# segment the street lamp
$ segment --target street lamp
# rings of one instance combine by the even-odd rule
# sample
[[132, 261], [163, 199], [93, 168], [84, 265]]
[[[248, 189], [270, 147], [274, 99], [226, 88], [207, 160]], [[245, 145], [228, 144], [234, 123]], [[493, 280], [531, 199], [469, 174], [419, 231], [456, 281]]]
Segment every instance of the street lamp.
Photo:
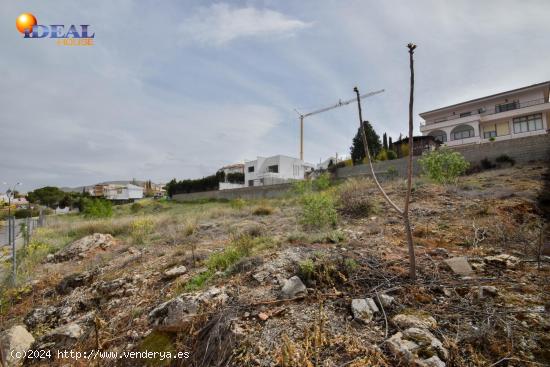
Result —
[[[11, 198], [14, 197], [15, 193], [15, 187], [23, 184], [21, 182], [17, 182], [17, 183], [13, 185], [11, 189], [9, 187], [7, 191], [6, 190], [6, 195], [8, 199], [8, 219], [11, 215]], [[5, 182], [2, 184], [7, 185], [9, 185]]]

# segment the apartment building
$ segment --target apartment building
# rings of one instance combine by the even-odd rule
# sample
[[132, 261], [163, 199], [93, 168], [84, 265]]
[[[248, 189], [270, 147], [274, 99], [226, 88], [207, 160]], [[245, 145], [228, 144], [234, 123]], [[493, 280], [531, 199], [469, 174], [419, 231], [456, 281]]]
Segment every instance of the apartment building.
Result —
[[549, 101], [550, 81], [548, 81], [452, 105], [421, 113], [420, 114], [424, 121], [420, 127], [421, 134], [433, 136], [437, 140], [445, 145], [450, 146], [485, 143], [497, 140], [504, 140], [548, 133], [550, 117], [550, 105]]

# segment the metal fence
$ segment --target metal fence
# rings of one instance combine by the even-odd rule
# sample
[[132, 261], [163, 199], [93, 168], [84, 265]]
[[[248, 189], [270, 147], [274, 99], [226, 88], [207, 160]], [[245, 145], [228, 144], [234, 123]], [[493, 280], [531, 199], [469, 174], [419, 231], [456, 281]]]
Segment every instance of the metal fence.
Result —
[[24, 249], [29, 245], [32, 235], [36, 228], [43, 226], [45, 219], [43, 210], [41, 210], [38, 218], [29, 217], [17, 219], [13, 216], [9, 216], [6, 220], [7, 228], [6, 227], [7, 246], [9, 246], [11, 250], [12, 271], [13, 283], [15, 286], [17, 277], [17, 255], [18, 247]]

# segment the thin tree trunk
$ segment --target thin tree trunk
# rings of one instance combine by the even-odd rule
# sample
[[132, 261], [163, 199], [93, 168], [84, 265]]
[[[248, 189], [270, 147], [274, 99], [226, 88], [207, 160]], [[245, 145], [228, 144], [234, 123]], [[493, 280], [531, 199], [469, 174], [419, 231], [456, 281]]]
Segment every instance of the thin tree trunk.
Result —
[[383, 195], [386, 200], [400, 215], [404, 212], [393, 202], [385, 192], [381, 186], [376, 176], [374, 171], [370, 154], [362, 117], [362, 111], [360, 99], [360, 94], [358, 88], [354, 86], [354, 90], [357, 96], [358, 110], [359, 114], [360, 128], [366, 157], [367, 157], [373, 178], [377, 186]]
[[410, 278], [415, 281], [416, 278], [416, 266], [414, 245], [411, 227], [409, 217], [409, 208], [412, 185], [412, 169], [414, 145], [413, 136], [413, 114], [414, 92], [414, 63], [413, 56], [416, 45], [409, 43], [407, 46], [409, 50], [410, 72], [410, 88], [409, 111], [409, 139], [408, 143], [409, 147], [407, 174], [407, 190], [403, 213], [404, 224], [408, 245], [410, 268]]
[[410, 59], [410, 70], [411, 74], [410, 81], [409, 119], [409, 151], [407, 173], [407, 188], [404, 209], [402, 210], [390, 199], [380, 184], [374, 171], [373, 165], [368, 146], [362, 115], [362, 111], [359, 91], [357, 87], [354, 88], [357, 98], [360, 127], [365, 153], [368, 160], [372, 176], [379, 190], [383, 195], [385, 199], [395, 211], [402, 216], [408, 247], [410, 268], [409, 271], [409, 276], [412, 281], [416, 281], [416, 265], [413, 239], [409, 216], [409, 207], [412, 184], [412, 161], [414, 147], [413, 138], [413, 122], [412, 118], [414, 97], [413, 99], [414, 85], [414, 74], [413, 55], [416, 45], [412, 44], [408, 44]]

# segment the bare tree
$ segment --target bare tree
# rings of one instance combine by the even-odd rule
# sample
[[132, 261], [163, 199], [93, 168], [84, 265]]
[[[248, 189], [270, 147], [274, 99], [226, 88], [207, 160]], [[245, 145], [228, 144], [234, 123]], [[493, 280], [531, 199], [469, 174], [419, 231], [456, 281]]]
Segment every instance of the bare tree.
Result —
[[409, 274], [412, 281], [416, 280], [416, 264], [413, 239], [409, 216], [409, 208], [412, 185], [412, 166], [414, 146], [413, 139], [413, 120], [414, 88], [414, 63], [413, 56], [416, 45], [409, 43], [407, 46], [409, 50], [410, 72], [410, 88], [409, 111], [409, 148], [407, 172], [407, 189], [404, 207], [403, 209], [399, 208], [389, 197], [384, 190], [378, 180], [374, 170], [371, 157], [369, 152], [362, 115], [362, 111], [359, 91], [357, 87], [354, 88], [357, 98], [358, 109], [360, 126], [365, 150], [365, 154], [368, 160], [372, 176], [379, 190], [390, 205], [403, 219], [408, 246], [410, 267]]

